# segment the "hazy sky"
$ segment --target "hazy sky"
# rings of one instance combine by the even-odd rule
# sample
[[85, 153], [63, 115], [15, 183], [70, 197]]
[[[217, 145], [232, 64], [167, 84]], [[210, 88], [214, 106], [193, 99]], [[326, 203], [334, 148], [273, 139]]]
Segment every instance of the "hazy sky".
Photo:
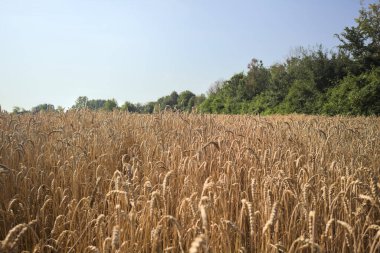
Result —
[[245, 71], [247, 65], [253, 57], [263, 60], [267, 66], [284, 60], [291, 50], [299, 46], [312, 46], [320, 43], [329, 48], [335, 47], [339, 42], [333, 35], [341, 32], [344, 27], [352, 25], [360, 7], [359, 0], [225, 0], [72, 0], [0, 0], [0, 104], [3, 109], [10, 110], [17, 105], [28, 109], [40, 103], [50, 103], [67, 107], [72, 106], [78, 96], [85, 95], [91, 98], [114, 98], [121, 104], [127, 100], [133, 102], [145, 102], [156, 99], [175, 90], [179, 92], [188, 89], [198, 94], [206, 92], [211, 83], [219, 79], [227, 79], [234, 73]]

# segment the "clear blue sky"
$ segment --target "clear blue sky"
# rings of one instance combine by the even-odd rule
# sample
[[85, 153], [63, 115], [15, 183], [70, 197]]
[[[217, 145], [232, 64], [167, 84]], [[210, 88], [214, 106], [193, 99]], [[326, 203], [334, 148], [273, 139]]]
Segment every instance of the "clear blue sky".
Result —
[[253, 57], [263, 60], [267, 66], [284, 60], [291, 50], [299, 46], [313, 46], [320, 43], [327, 48], [334, 48], [339, 42], [333, 35], [342, 31], [344, 27], [354, 25], [354, 18], [358, 16], [360, 5], [359, 0], [222, 0], [64, 0], [0, 0], [0, 104], [3, 109], [10, 110], [17, 105], [28, 109], [40, 103], [50, 103], [67, 107], [72, 106], [78, 96], [85, 95], [90, 98], [115, 98], [121, 105], [124, 101], [143, 102], [154, 100], [175, 90], [179, 92], [188, 89], [198, 94], [206, 92], [211, 83], [220, 79], [227, 79], [237, 72], [245, 71], [247, 65]]

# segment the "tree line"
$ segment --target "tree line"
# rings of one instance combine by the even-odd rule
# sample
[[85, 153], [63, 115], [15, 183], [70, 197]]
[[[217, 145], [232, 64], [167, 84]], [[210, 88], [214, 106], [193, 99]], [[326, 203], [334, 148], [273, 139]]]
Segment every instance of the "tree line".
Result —
[[117, 109], [122, 111], [126, 111], [134, 113], [152, 113], [159, 110], [164, 109], [168, 107], [179, 110], [184, 111], [191, 111], [198, 106], [207, 98], [203, 95], [198, 96], [190, 91], [186, 90], [178, 94], [175, 90], [170, 95], [164, 96], [153, 102], [149, 102], [145, 104], [137, 103], [132, 103], [127, 101], [123, 104], [120, 107], [115, 99], [104, 100], [102, 99], [93, 99], [89, 100], [86, 96], [82, 96], [77, 99], [74, 106], [71, 108], [76, 109], [81, 109], [102, 110], [111, 111]]
[[[114, 99], [90, 99], [86, 96], [81, 96], [77, 98], [74, 105], [70, 109], [81, 109], [98, 110], [111, 111], [116, 110], [127, 111], [133, 113], [152, 113], [168, 107], [182, 111], [186, 111], [189, 112], [200, 106], [200, 104], [206, 100], [206, 96], [202, 94], [198, 96], [187, 90], [179, 93], [174, 91], [169, 95], [161, 97], [157, 101], [149, 102], [145, 104], [137, 103], [132, 103], [127, 101], [123, 104], [119, 106], [117, 101]], [[56, 109], [54, 105], [44, 103], [46, 104], [40, 104], [28, 110], [17, 106], [13, 108], [13, 113], [17, 113], [20, 114], [29, 112], [36, 113], [42, 111], [64, 111], [64, 107], [58, 106]]]
[[[355, 26], [345, 28], [343, 32], [336, 35], [340, 42], [337, 49], [333, 50], [325, 49], [322, 45], [311, 48], [299, 48], [294, 52], [282, 63], [276, 63], [266, 68], [261, 60], [253, 59], [248, 65], [247, 71], [235, 74], [230, 79], [217, 81], [209, 88], [206, 95], [196, 95], [189, 90], [178, 93], [174, 91], [169, 95], [162, 97], [155, 101], [144, 104], [126, 102], [120, 106], [115, 99], [89, 99], [85, 96], [79, 97], [71, 108], [77, 109], [86, 108], [94, 110], [104, 110], [109, 111], [117, 109], [137, 113], [148, 113], [168, 107], [190, 112], [195, 109], [202, 113], [242, 114], [283, 114], [294, 113], [336, 115], [380, 115], [380, 0], [360, 9]], [[50, 104], [43, 104], [32, 108], [32, 112], [48, 110], [62, 110], [61, 106], [56, 109]], [[15, 107], [14, 112], [19, 113], [26, 112], [21, 108]]]
[[280, 114], [297, 113], [334, 115], [338, 114], [349, 115], [380, 115], [380, 1], [360, 10], [360, 14], [356, 20], [356, 26], [346, 27], [342, 33], [336, 36], [340, 42], [337, 50], [329, 51], [320, 46], [310, 49], [300, 48], [283, 63], [273, 65], [266, 68], [260, 60], [253, 59], [249, 65], [247, 73], [242, 72], [234, 75], [229, 80], [216, 82], [209, 90], [207, 99], [200, 106], [200, 111], [210, 113], [231, 113], [235, 114], [242, 113]]

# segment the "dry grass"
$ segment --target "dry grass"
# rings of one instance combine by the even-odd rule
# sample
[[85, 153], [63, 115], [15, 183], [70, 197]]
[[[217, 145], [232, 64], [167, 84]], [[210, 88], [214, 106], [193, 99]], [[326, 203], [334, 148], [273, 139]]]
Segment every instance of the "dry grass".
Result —
[[62, 114], [55, 113], [15, 115], [0, 113], [0, 252], [246, 252], [378, 252], [380, 248], [380, 192], [378, 179], [380, 175], [380, 118], [362, 118], [287, 116], [266, 117], [246, 116], [213, 116], [165, 112], [153, 115], [136, 115], [117, 112], [110, 113], [83, 111], [72, 111]]

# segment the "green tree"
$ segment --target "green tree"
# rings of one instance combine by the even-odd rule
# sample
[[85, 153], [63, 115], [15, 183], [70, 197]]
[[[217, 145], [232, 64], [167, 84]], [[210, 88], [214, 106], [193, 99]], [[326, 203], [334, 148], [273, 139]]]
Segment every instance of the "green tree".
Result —
[[87, 107], [88, 100], [87, 96], [80, 96], [76, 99], [75, 104], [73, 107], [73, 108], [78, 109], [82, 109]]
[[176, 107], [178, 103], [179, 94], [175, 91], [173, 91], [170, 95], [159, 98], [157, 101], [158, 104], [161, 109], [165, 109], [166, 106], [168, 106], [172, 108]]
[[178, 97], [178, 109], [185, 111], [190, 111], [191, 109], [195, 104], [195, 99], [194, 101], [195, 95], [195, 94], [190, 91], [186, 90], [186, 91], [181, 92]]
[[65, 108], [64, 110], [64, 107], [60, 106], [58, 106], [56, 110], [56, 111], [61, 113], [64, 112]]
[[265, 66], [264, 68], [263, 62], [253, 58], [248, 66], [247, 81], [246, 79], [243, 95], [244, 93], [243, 97], [245, 100], [249, 100], [263, 91], [268, 88], [269, 88], [270, 78], [270, 72]]
[[18, 106], [14, 106], [12, 112], [16, 114], [20, 113], [21, 112], [21, 108]]
[[207, 92], [207, 95], [210, 96], [217, 94], [221, 89], [223, 86], [225, 81], [223, 80], [217, 80], [219, 81], [215, 81], [209, 88]]
[[100, 99], [92, 99], [87, 101], [86, 108], [92, 109], [93, 110], [97, 110], [102, 109], [107, 101], [108, 100]]
[[336, 35], [341, 42], [340, 49], [350, 54], [358, 64], [360, 69], [365, 70], [369, 70], [373, 67], [380, 66], [380, 1], [369, 5], [366, 10], [363, 6], [359, 16], [356, 20], [356, 26], [346, 27], [340, 35]]
[[110, 99], [106, 101], [103, 107], [104, 110], [108, 111], [112, 111], [112, 110], [117, 108], [118, 105], [115, 99]]
[[18, 106], [14, 106], [12, 112], [13, 113], [18, 114], [22, 114], [27, 112], [25, 109]]
[[199, 95], [194, 98], [194, 106], [198, 106], [203, 103], [206, 99], [206, 96], [203, 94]]
[[212, 113], [211, 102], [212, 104], [212, 100], [210, 97], [206, 99], [198, 106], [199, 112], [206, 113]]
[[329, 90], [327, 103], [323, 106], [323, 112], [331, 115], [340, 114], [363, 115], [380, 115], [380, 67], [379, 67], [358, 76], [349, 75], [342, 80], [339, 85]]
[[48, 104], [44, 103], [46, 104], [41, 104], [34, 107], [32, 107], [31, 111], [32, 113], [36, 113], [42, 111], [53, 111], [55, 110], [54, 105], [50, 104]]
[[157, 103], [153, 102], [149, 102], [144, 105], [144, 109], [143, 112], [145, 113], [152, 114], [154, 112], [155, 104]]
[[121, 110], [123, 111], [132, 112], [138, 112], [138, 107], [132, 103], [131, 103], [127, 101], [121, 106]]
[[296, 80], [291, 86], [287, 95], [284, 100], [283, 105], [282, 103], [280, 112], [287, 113], [302, 113], [309, 114], [316, 113], [318, 109], [315, 105], [318, 99], [319, 93], [315, 86], [315, 83], [311, 80], [308, 81], [304, 80]]
[[306, 49], [300, 46], [296, 51], [296, 53], [287, 59], [287, 70], [289, 74], [289, 84], [293, 83], [296, 80], [306, 80], [315, 82], [315, 86], [319, 91], [323, 91], [327, 88], [332, 85], [335, 78], [334, 67], [333, 63], [331, 60], [331, 55], [320, 45], [314, 48]]

